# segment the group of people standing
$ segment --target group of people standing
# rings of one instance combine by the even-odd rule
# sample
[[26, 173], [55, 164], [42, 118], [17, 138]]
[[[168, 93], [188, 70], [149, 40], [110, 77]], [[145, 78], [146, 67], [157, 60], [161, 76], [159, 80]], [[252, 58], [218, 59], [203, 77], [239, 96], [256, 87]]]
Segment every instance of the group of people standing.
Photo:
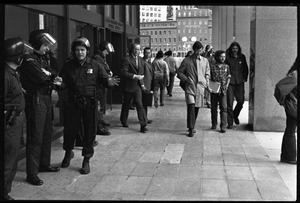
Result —
[[58, 72], [51, 67], [51, 62], [47, 56], [50, 46], [56, 43], [56, 39], [44, 30], [35, 30], [30, 33], [29, 41], [30, 45], [21, 38], [10, 38], [5, 40], [5, 88], [4, 92], [5, 102], [5, 163], [4, 190], [1, 196], [4, 200], [14, 200], [7, 194], [11, 192], [11, 187], [17, 168], [18, 156], [24, 119], [24, 112], [26, 117], [26, 166], [27, 182], [33, 185], [42, 185], [43, 181], [38, 177], [38, 173], [43, 172], [58, 172], [61, 168], [50, 165], [51, 154], [53, 108], [51, 95], [53, 90], [66, 90], [66, 95], [65, 104], [63, 112], [64, 118], [64, 136], [63, 148], [65, 151], [65, 156], [60, 167], [68, 167], [74, 155], [72, 151], [78, 132], [82, 132], [82, 156], [84, 157], [81, 170], [82, 175], [90, 173], [89, 160], [94, 154], [94, 145], [96, 133], [97, 123], [103, 120], [98, 114], [100, 106], [100, 97], [105, 93], [103, 89], [119, 84], [120, 79], [113, 76], [106, 62], [105, 56], [114, 51], [112, 45], [108, 42], [102, 42], [99, 46], [99, 56], [95, 55], [95, 59], [90, 58], [88, 54], [90, 50], [90, 42], [84, 37], [78, 37], [74, 39], [71, 45], [72, 56], [65, 62], [62, 69]]

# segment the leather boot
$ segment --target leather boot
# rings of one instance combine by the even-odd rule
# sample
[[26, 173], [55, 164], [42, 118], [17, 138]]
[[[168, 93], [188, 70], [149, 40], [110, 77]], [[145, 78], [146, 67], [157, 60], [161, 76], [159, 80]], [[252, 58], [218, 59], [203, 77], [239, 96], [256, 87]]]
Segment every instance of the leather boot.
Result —
[[61, 167], [64, 168], [69, 167], [71, 159], [74, 158], [74, 152], [72, 150], [68, 150], [65, 152], [65, 156], [62, 162]]
[[91, 158], [85, 157], [84, 158], [82, 166], [81, 173], [82, 174], [89, 174], [90, 172], [89, 159]]

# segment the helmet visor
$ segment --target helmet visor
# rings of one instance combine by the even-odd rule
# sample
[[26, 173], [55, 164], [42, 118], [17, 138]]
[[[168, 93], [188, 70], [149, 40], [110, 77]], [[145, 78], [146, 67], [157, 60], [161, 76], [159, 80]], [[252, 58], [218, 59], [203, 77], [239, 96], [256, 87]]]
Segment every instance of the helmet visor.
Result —
[[43, 39], [41, 39], [43, 43], [49, 43], [50, 45], [54, 45], [56, 42], [55, 38], [48, 33], [43, 33], [42, 38]]
[[107, 51], [110, 53], [114, 53], [115, 52], [114, 49], [113, 45], [110, 43], [108, 43], [107, 46]]
[[28, 42], [24, 41], [24, 54], [25, 54], [33, 53], [33, 49], [34, 50], [32, 46], [30, 46]]

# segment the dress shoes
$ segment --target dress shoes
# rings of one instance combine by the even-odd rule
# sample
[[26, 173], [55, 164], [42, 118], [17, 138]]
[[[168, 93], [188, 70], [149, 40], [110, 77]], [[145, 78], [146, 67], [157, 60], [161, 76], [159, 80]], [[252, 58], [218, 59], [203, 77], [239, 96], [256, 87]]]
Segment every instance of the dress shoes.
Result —
[[212, 125], [211, 129], [216, 129], [216, 125]]
[[89, 174], [90, 173], [89, 158], [84, 158], [81, 171], [81, 174]]
[[11, 196], [6, 193], [7, 194], [3, 194], [2, 198], [5, 202], [6, 201], [14, 200]]
[[234, 121], [237, 126], [238, 124], [239, 126], [240, 122], [238, 118], [234, 118]]
[[149, 130], [145, 127], [147, 126], [141, 126], [140, 131], [140, 132], [145, 133], [147, 133], [145, 132]]
[[151, 124], [153, 121], [154, 120], [149, 120], [148, 119], [147, 124]]
[[48, 166], [43, 166], [39, 168], [39, 172], [56, 172], [60, 171], [60, 168], [58, 167], [54, 167], [50, 165]]
[[[197, 130], [193, 129], [193, 132], [196, 133], [196, 131]], [[189, 131], [188, 129], [187, 131]]]
[[43, 181], [36, 175], [27, 175], [27, 182], [31, 183], [30, 184], [38, 186], [43, 184]]
[[297, 160], [290, 161], [290, 160], [281, 159], [280, 161], [284, 163], [292, 164], [296, 165], [297, 164]]
[[72, 151], [66, 151], [65, 156], [62, 162], [61, 167], [64, 168], [69, 167], [71, 159], [74, 158], [74, 152]]
[[122, 127], [124, 127], [128, 128], [129, 127], [127, 123], [122, 123]]

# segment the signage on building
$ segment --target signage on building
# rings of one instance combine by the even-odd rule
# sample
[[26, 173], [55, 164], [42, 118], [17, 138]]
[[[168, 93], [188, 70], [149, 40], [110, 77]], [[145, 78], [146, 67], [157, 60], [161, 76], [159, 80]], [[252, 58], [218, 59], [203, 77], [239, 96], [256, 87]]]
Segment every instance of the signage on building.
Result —
[[120, 22], [113, 19], [107, 18], [105, 18], [105, 27], [110, 29], [113, 30], [117, 31], [122, 32], [124, 31], [124, 27], [123, 23]]

